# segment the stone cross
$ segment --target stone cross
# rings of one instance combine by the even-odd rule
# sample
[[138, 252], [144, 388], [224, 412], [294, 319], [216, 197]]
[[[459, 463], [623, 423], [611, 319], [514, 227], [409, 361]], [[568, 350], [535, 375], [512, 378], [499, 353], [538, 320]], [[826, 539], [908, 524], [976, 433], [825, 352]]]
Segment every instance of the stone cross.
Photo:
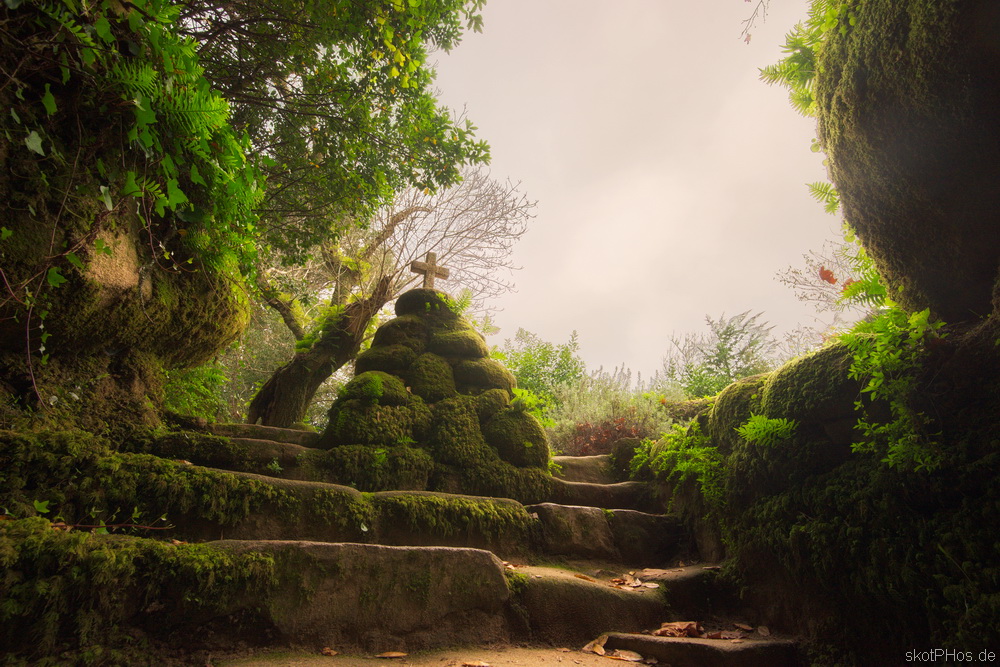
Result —
[[436, 253], [432, 252], [427, 252], [425, 261], [412, 261], [411, 266], [411, 272], [424, 274], [423, 288], [428, 289], [434, 289], [434, 282], [436, 276], [444, 280], [449, 277], [449, 269], [436, 265]]

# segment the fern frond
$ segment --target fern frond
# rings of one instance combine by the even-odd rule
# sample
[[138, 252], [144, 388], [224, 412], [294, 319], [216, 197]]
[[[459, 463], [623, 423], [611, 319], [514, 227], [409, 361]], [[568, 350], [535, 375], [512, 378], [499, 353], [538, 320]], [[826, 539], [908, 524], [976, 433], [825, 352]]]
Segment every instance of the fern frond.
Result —
[[815, 182], [807, 184], [811, 196], [819, 202], [824, 205], [824, 210], [828, 213], [836, 213], [840, 205], [840, 198], [839, 193], [833, 184], [828, 182]]

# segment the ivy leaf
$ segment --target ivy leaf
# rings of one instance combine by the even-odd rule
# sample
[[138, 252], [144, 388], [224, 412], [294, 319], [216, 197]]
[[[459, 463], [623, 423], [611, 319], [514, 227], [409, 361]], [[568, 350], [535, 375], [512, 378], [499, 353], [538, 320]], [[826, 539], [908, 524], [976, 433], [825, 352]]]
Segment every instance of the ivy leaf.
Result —
[[54, 96], [50, 89], [50, 84], [46, 83], [45, 86], [45, 91], [41, 101], [46, 110], [47, 114], [50, 116], [56, 113], [57, 107]]
[[85, 269], [82, 260], [73, 252], [69, 252], [66, 256], [67, 260], [75, 267], [81, 271]]
[[179, 187], [177, 179], [169, 179], [167, 183], [167, 189], [168, 193], [167, 200], [167, 205], [171, 208], [173, 208], [179, 204], [190, 201]]
[[99, 254], [103, 254], [108, 256], [112, 256], [112, 249], [101, 239], [97, 239], [95, 242], [95, 251]]
[[42, 145], [42, 137], [33, 129], [26, 138], [25, 143], [28, 149], [40, 155], [44, 156], [45, 154]]
[[134, 196], [138, 197], [142, 195], [142, 191], [136, 183], [136, 175], [135, 171], [129, 170], [126, 174], [122, 192], [122, 196]]
[[47, 273], [47, 281], [50, 286], [54, 288], [58, 288], [61, 285], [67, 282], [67, 280], [61, 273], [57, 267], [50, 267]]
[[9, 238], [13, 235], [13, 231], [4, 226], [0, 228], [0, 241], [3, 241]]
[[198, 184], [203, 186], [207, 185], [197, 168], [196, 165], [192, 164], [190, 172], [190, 176], [192, 183]]
[[33, 500], [34, 510], [40, 514], [46, 514], [50, 511], [49, 506], [50, 501], [45, 501]]

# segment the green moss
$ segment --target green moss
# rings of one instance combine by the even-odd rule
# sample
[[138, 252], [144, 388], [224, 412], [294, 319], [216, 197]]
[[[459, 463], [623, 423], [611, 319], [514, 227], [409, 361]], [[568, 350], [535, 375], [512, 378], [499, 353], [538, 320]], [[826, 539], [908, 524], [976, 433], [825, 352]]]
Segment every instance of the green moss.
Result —
[[428, 346], [428, 350], [445, 357], [478, 358], [484, 358], [489, 356], [489, 349], [483, 336], [470, 326], [450, 330], [436, 331], [431, 334]]
[[497, 543], [507, 541], [529, 544], [535, 522], [522, 505], [491, 498], [473, 498], [458, 496], [451, 497], [427, 495], [384, 493], [373, 496], [371, 501], [376, 509], [381, 524], [404, 526], [418, 534], [451, 537], [458, 535], [484, 536]]
[[[947, 322], [977, 318], [990, 311], [990, 288], [996, 273], [1000, 242], [994, 230], [1000, 195], [986, 185], [997, 180], [1000, 150], [993, 138], [997, 130], [996, 109], [1000, 103], [1000, 58], [994, 44], [995, 9], [986, 3], [951, 0], [855, 0], [847, 3], [854, 20], [843, 30], [831, 30], [818, 60], [819, 73], [816, 87], [821, 141], [830, 159], [830, 172], [840, 194], [845, 219], [849, 220], [897, 300], [909, 312], [929, 307]], [[972, 191], [976, 196], [961, 197], [955, 193]]]
[[406, 375], [411, 391], [429, 403], [434, 403], [457, 395], [452, 369], [446, 360], [436, 354], [426, 353], [419, 356], [410, 367]]
[[449, 298], [444, 293], [429, 289], [413, 289], [401, 295], [396, 301], [395, 310], [397, 316], [415, 315], [436, 326], [442, 326], [446, 327], [452, 325], [459, 320], [459, 316], [453, 312]]
[[394, 489], [409, 490], [424, 490], [428, 488], [428, 481], [434, 462], [425, 450], [408, 446], [399, 446], [380, 448], [362, 445], [336, 447], [328, 451], [309, 451], [299, 456], [299, 462], [307, 471], [308, 478], [351, 486], [363, 491], [377, 491]]
[[291, 495], [265, 483], [143, 454], [113, 453], [105, 440], [83, 432], [46, 432], [30, 435], [2, 432], [0, 436], [0, 504], [16, 517], [34, 515], [34, 501], [49, 501], [52, 515], [70, 523], [111, 522], [135, 516], [152, 523], [165, 514], [169, 518], [183, 516], [214, 522], [224, 526], [237, 524], [264, 507], [288, 515], [297, 509], [297, 503]]
[[549, 458], [548, 442], [542, 426], [534, 416], [526, 412], [511, 407], [500, 412], [483, 427], [483, 434], [488, 444], [496, 449], [501, 459], [520, 467], [535, 467], [547, 469]]
[[384, 347], [394, 345], [403, 345], [410, 348], [418, 355], [423, 353], [426, 348], [428, 334], [427, 326], [421, 317], [414, 315], [404, 315], [393, 319], [380, 326], [373, 337], [372, 347]]
[[512, 395], [512, 391], [516, 384], [516, 378], [505, 368], [493, 359], [487, 358], [483, 359], [466, 359], [455, 365], [454, 372], [456, 385], [460, 393], [467, 394], [479, 394], [492, 389], [503, 389]]
[[738, 380], [724, 389], [718, 396], [709, 413], [709, 417], [705, 433], [722, 453], [728, 453], [739, 440], [735, 429], [744, 423], [753, 412], [760, 410], [761, 397], [767, 375], [757, 375]]
[[480, 428], [474, 398], [461, 396], [441, 401], [433, 406], [433, 420], [428, 433], [427, 441], [435, 461], [446, 465], [465, 466], [472, 466], [499, 461], [497, 453], [485, 443]]
[[410, 396], [403, 383], [399, 378], [381, 371], [368, 371], [357, 374], [342, 390], [339, 397], [344, 400], [356, 399], [366, 403], [374, 403], [385, 406], [402, 406], [408, 403]]
[[442, 466], [436, 471], [438, 483], [447, 483], [447, 480], [456, 480], [458, 486], [464, 493], [492, 497], [510, 498], [525, 504], [533, 504], [548, 501], [551, 497], [552, 477], [547, 471], [536, 468], [520, 468], [503, 461], [498, 461], [493, 463], [469, 467], [453, 468]]
[[228, 438], [192, 431], [175, 431], [138, 439], [131, 439], [120, 444], [122, 451], [149, 454], [168, 459], [193, 461], [200, 465], [236, 471], [261, 472], [261, 462], [251, 455], [251, 449], [246, 445]]
[[419, 397], [415, 397], [405, 406], [392, 406], [372, 405], [358, 399], [336, 400], [329, 413], [329, 424], [321, 439], [317, 443], [317, 447], [326, 448], [344, 445], [364, 445], [390, 447], [422, 439], [430, 421], [431, 412]]
[[194, 623], [229, 613], [243, 605], [249, 595], [271, 590], [275, 582], [275, 566], [271, 556], [255, 553], [236, 554], [202, 545], [176, 545], [147, 539], [105, 536], [54, 530], [45, 519], [35, 518], [0, 522], [0, 563], [4, 572], [0, 580], [0, 643], [9, 661], [23, 660], [32, 664], [66, 664], [65, 660], [82, 664], [146, 664], [151, 649], [134, 626], [148, 621], [154, 633], [181, 623]]
[[402, 343], [381, 347], [372, 347], [358, 356], [355, 365], [356, 373], [360, 374], [369, 371], [381, 371], [395, 375], [403, 375], [416, 358], [418, 354], [410, 347]]
[[805, 423], [827, 422], [852, 416], [854, 412], [854, 402], [858, 398], [861, 385], [847, 376], [852, 360], [851, 353], [844, 344], [836, 343], [824, 347], [817, 351], [792, 360], [769, 375], [761, 391], [760, 409], [765, 416], [775, 418], [788, 418]]
[[511, 394], [503, 389], [491, 389], [479, 394], [476, 398], [476, 409], [481, 424], [485, 424], [491, 419], [511, 404]]

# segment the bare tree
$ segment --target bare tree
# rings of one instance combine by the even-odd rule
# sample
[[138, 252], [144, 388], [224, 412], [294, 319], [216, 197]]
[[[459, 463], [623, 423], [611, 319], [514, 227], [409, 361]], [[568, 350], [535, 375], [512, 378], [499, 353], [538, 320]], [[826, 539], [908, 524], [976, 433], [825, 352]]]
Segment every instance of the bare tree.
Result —
[[[336, 241], [317, 248], [315, 259], [304, 266], [263, 272], [259, 287], [268, 303], [279, 313], [299, 342], [299, 351], [268, 380], [250, 403], [247, 422], [286, 427], [302, 419], [319, 385], [357, 355], [372, 319], [384, 305], [421, 279], [410, 271], [410, 263], [431, 250], [450, 270], [449, 291], [469, 290], [474, 306], [482, 308], [487, 300], [511, 289], [511, 250], [526, 229], [535, 205], [510, 182], [500, 183], [483, 170], [466, 170], [461, 183], [439, 193], [411, 190], [401, 193], [392, 204], [379, 211], [366, 228], [354, 228]], [[309, 328], [302, 320], [303, 304], [325, 302], [325, 306]], [[364, 308], [349, 308], [360, 301]]]

